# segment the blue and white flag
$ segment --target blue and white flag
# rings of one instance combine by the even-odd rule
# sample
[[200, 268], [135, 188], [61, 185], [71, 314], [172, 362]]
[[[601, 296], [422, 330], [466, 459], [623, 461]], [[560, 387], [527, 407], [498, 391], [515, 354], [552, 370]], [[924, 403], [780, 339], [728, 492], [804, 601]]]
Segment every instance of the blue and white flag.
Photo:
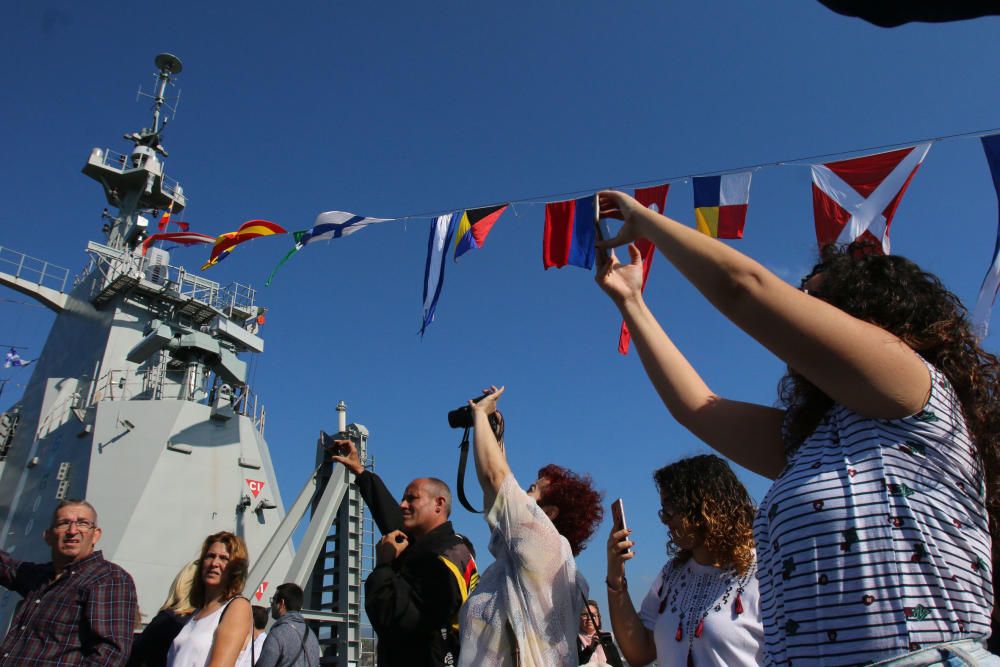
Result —
[[369, 225], [388, 221], [389, 219], [362, 216], [347, 212], [339, 211], [328, 211], [318, 215], [314, 222], [314, 226], [299, 238], [296, 239], [297, 245], [301, 247], [315, 241], [339, 238], [355, 233]]
[[31, 364], [34, 360], [25, 360], [20, 357], [15, 348], [11, 348], [6, 354], [4, 368], [21, 367]]
[[357, 232], [369, 225], [393, 220], [380, 218], [361, 216], [352, 213], [340, 211], [328, 211], [318, 215], [314, 222], [314, 226], [307, 230], [297, 231], [292, 234], [296, 245], [283, 257], [269, 275], [265, 283], [265, 287], [269, 286], [278, 270], [298, 251], [308, 244], [316, 241], [340, 238]]
[[[987, 335], [993, 304], [1000, 288], [1000, 223], [998, 223], [998, 232], [991, 265], [983, 281], [972, 316], [972, 326], [974, 333], [982, 339]], [[991, 172], [993, 183], [1000, 202], [1000, 133], [981, 138]]]
[[456, 229], [459, 217], [459, 213], [452, 213], [437, 217], [432, 224], [428, 244], [428, 251], [424, 276], [423, 299], [423, 320], [420, 332], [421, 337], [433, 319], [443, 285], [446, 262], [444, 260], [445, 254], [450, 245]]

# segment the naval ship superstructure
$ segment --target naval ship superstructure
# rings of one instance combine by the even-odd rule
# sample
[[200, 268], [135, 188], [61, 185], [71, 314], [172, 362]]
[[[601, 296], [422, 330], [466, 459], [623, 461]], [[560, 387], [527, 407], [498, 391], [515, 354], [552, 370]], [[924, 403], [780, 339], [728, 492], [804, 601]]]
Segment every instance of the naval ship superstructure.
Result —
[[[144, 622], [154, 617], [181, 565], [196, 557], [202, 540], [211, 533], [227, 529], [244, 537], [254, 562], [246, 592], [253, 603], [266, 605], [275, 585], [297, 580], [320, 611], [314, 617], [335, 623], [320, 635], [332, 648], [323, 664], [358, 664], [363, 504], [344, 474], [321, 463], [287, 516], [265, 438], [266, 411], [247, 383], [247, 357], [264, 351], [260, 328], [265, 312], [251, 287], [235, 283], [225, 287], [172, 264], [168, 249], [141, 246], [164, 211], [175, 217], [188, 205], [182, 185], [165, 174], [163, 135], [167, 89], [183, 66], [172, 54], [159, 54], [151, 126], [124, 136], [132, 145], [129, 155], [94, 147], [82, 171], [101, 185], [109, 208], [104, 209], [103, 239], [87, 243], [88, 263], [74, 282], [49, 265], [0, 247], [0, 283], [40, 301], [57, 315], [20, 402], [0, 418], [0, 547], [21, 560], [45, 562], [51, 557], [41, 535], [60, 499], [85, 498], [98, 509], [103, 555], [127, 569], [135, 580]], [[308, 508], [315, 519], [298, 554], [291, 546], [291, 532]], [[0, 633], [5, 631], [20, 596], [0, 588]], [[368, 435], [363, 426], [345, 425], [341, 408], [340, 428], [364, 449]]]

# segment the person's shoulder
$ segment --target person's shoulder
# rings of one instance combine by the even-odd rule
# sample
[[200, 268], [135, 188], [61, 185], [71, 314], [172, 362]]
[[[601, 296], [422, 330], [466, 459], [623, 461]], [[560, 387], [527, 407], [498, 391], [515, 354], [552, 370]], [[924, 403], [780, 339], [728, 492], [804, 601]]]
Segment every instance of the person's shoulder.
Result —
[[111, 561], [104, 559], [101, 552], [95, 552], [93, 561], [88, 569], [97, 581], [105, 581], [117, 583], [123, 583], [134, 587], [134, 581], [132, 575], [125, 569], [121, 566]]
[[251, 604], [249, 599], [241, 595], [237, 595], [229, 600], [226, 604], [227, 608], [232, 607], [233, 609], [237, 609], [241, 608], [246, 609], [251, 609]]

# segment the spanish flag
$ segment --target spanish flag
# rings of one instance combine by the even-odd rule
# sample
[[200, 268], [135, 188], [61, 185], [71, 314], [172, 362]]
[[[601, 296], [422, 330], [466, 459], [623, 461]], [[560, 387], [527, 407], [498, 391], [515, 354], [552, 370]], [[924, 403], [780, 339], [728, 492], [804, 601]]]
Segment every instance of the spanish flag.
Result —
[[694, 202], [697, 229], [705, 234], [716, 238], [737, 239], [742, 238], [747, 213], [752, 172], [737, 173], [693, 178]]
[[229, 255], [233, 247], [246, 241], [259, 237], [281, 234], [285, 234], [286, 230], [276, 223], [264, 220], [252, 220], [244, 223], [234, 232], [225, 233], [217, 237], [214, 245], [211, 251], [209, 260], [200, 268], [205, 270], [215, 265]]

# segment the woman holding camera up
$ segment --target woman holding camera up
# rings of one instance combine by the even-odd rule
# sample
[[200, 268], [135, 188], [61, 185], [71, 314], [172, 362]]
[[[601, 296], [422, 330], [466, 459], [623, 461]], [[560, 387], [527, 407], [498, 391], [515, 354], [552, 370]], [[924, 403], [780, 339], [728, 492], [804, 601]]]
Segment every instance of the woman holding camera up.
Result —
[[673, 556], [655, 579], [637, 614], [629, 594], [623, 564], [634, 556], [631, 530], [613, 528], [607, 544], [607, 578], [609, 611], [617, 642], [629, 664], [637, 667], [655, 661], [661, 667], [753, 667], [763, 661], [763, 630], [761, 621], [752, 528], [755, 508], [746, 490], [724, 460], [711, 454], [686, 458], [657, 470], [653, 476], [660, 498], [659, 518], [669, 531], [668, 552]]
[[461, 612], [461, 666], [575, 667], [578, 663], [576, 641], [579, 618], [588, 588], [574, 561], [602, 519], [601, 494], [594, 489], [590, 478], [551, 464], [539, 470], [537, 481], [526, 491], [520, 487], [508, 464], [503, 439], [503, 420], [495, 405], [505, 389], [492, 387], [478, 403], [470, 402], [473, 413], [475, 461], [478, 479], [483, 490], [486, 519], [492, 531], [489, 548], [496, 560], [483, 574]]

